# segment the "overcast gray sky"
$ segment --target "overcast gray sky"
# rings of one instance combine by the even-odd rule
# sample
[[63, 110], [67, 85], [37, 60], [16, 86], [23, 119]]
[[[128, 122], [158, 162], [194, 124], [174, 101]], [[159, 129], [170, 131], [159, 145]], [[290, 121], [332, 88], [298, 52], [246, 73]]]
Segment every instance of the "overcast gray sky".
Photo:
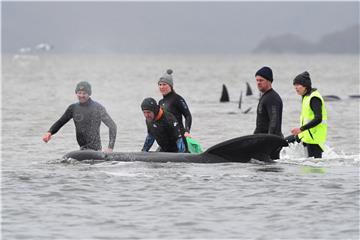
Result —
[[172, 53], [243, 53], [250, 52], [264, 37], [287, 33], [294, 33], [300, 35], [306, 40], [315, 41], [325, 34], [342, 29], [359, 23], [359, 2], [352, 2], [2, 2], [2, 51], [6, 53], [16, 53], [20, 48], [31, 47], [44, 42], [54, 45], [54, 51], [61, 53]]

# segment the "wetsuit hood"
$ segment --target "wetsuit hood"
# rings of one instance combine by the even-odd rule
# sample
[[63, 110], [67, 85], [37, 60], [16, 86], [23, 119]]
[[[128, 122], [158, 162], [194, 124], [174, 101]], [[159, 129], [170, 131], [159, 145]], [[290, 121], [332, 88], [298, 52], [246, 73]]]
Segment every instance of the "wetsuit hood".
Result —
[[150, 98], [145, 98], [141, 104], [141, 108], [143, 111], [146, 110], [153, 112], [156, 117], [159, 112], [160, 107], [159, 106], [155, 100], [156, 99]]

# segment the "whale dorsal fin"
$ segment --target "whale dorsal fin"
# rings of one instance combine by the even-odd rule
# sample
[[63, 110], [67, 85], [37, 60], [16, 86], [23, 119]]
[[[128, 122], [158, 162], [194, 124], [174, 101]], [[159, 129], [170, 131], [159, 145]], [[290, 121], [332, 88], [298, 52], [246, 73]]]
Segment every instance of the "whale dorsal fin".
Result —
[[228, 102], [230, 101], [228, 92], [226, 87], [224, 83], [222, 87], [222, 92], [220, 100], [220, 102]]
[[246, 96], [248, 96], [253, 95], [250, 85], [247, 81], [246, 83], [247, 87], [246, 92]]

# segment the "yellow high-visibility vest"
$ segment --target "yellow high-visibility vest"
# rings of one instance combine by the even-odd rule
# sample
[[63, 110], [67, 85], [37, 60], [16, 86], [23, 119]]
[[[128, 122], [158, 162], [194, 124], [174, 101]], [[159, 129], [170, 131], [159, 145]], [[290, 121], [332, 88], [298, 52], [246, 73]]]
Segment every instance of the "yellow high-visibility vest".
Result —
[[322, 148], [323, 152], [325, 148], [325, 143], [327, 136], [327, 113], [323, 99], [319, 92], [316, 90], [309, 95], [304, 96], [302, 100], [302, 109], [300, 119], [300, 125], [303, 126], [309, 122], [314, 119], [314, 113], [310, 106], [310, 102], [313, 97], [316, 97], [320, 99], [322, 104], [322, 122], [314, 127], [301, 132], [298, 136], [302, 142], [310, 144], [318, 144]]

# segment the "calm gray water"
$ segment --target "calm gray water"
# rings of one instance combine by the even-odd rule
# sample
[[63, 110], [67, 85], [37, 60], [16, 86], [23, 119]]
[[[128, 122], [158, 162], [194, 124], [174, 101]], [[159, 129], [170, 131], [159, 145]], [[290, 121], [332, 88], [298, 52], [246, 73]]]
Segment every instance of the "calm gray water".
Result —
[[[359, 56], [318, 55], [302, 56], [287, 55], [271, 56], [262, 55], [218, 56], [52, 56], [42, 55], [37, 58], [15, 59], [11, 56], [3, 56], [2, 63], [2, 212], [2, 239], [227, 239], [359, 239], [359, 100], [348, 98], [352, 94], [359, 94]], [[93, 86], [93, 99], [103, 104], [118, 125], [118, 134], [115, 151], [137, 151], [141, 149], [146, 132], [144, 120], [139, 106], [143, 98], [150, 96], [160, 99], [156, 81], [168, 67], [174, 68], [175, 90], [187, 100], [193, 115], [192, 135], [202, 143], [204, 149], [230, 138], [251, 134], [255, 126], [257, 95], [253, 73], [264, 65], [272, 66], [274, 73], [274, 87], [284, 100], [283, 125], [284, 135], [288, 135], [291, 128], [297, 126], [300, 110], [300, 99], [293, 90], [292, 81], [295, 75], [305, 70], [310, 72], [315, 87], [324, 95], [338, 95], [343, 100], [326, 103], [329, 119], [328, 149], [323, 160], [309, 159], [299, 156], [296, 148], [285, 150], [276, 164], [266, 165], [255, 163], [198, 164], [150, 163], [132, 162], [128, 163], [112, 162], [93, 164], [70, 161], [63, 162], [61, 157], [67, 152], [78, 148], [75, 138], [73, 122], [68, 122], [48, 144], [41, 142], [41, 137], [70, 104], [76, 101], [74, 90], [77, 81], [88, 80]], [[255, 95], [243, 99], [243, 109], [253, 107], [249, 114], [243, 114], [238, 108], [239, 91], [245, 91], [246, 80], [252, 85]], [[219, 103], [222, 83], [227, 85], [232, 102], [223, 104]], [[102, 126], [103, 145], [107, 145], [108, 136], [106, 127]]]

